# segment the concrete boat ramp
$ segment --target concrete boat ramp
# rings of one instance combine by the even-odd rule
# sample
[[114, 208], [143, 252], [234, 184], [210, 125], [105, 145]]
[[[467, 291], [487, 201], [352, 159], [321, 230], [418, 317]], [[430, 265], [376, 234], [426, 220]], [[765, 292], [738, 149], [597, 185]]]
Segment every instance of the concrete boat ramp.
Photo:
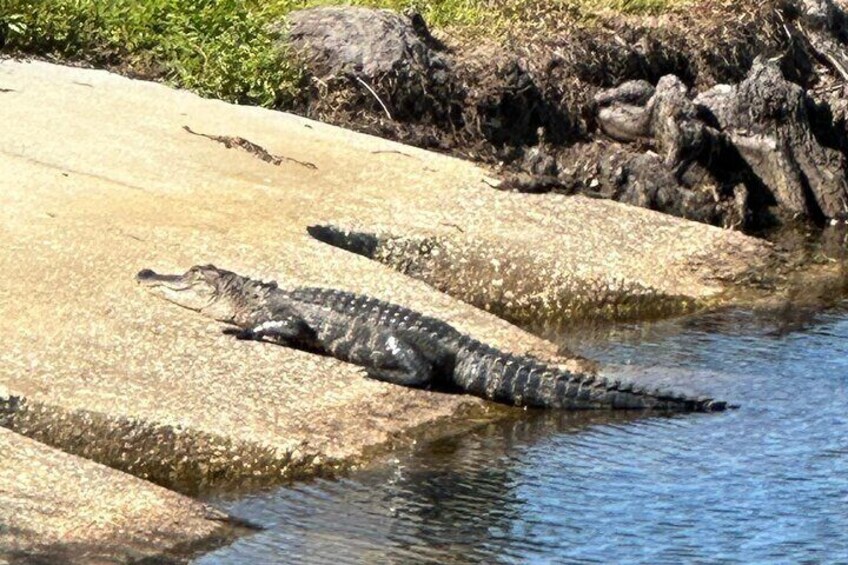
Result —
[[406, 389], [365, 379], [361, 369], [330, 358], [223, 336], [217, 323], [152, 298], [137, 287], [132, 276], [141, 268], [180, 272], [194, 264], [209, 263], [285, 285], [321, 285], [362, 292], [438, 316], [485, 341], [516, 352], [529, 352], [575, 368], [584, 361], [558, 357], [555, 346], [393, 269], [308, 238], [305, 226], [332, 220], [391, 229], [394, 234], [439, 236], [465, 268], [450, 271], [446, 288], [463, 297], [473, 285], [490, 286], [502, 264], [522, 275], [517, 297], [569, 283], [590, 290], [613, 284], [698, 300], [720, 298], [729, 282], [767, 264], [772, 249], [745, 236], [613, 203], [574, 198], [512, 194], [493, 190], [486, 181], [492, 173], [466, 162], [277, 112], [202, 99], [192, 94], [99, 71], [7, 60], [0, 64], [0, 339], [0, 562], [40, 555], [87, 562], [125, 561], [224, 539], [234, 530], [219, 514], [184, 495], [328, 473], [363, 460], [371, 453], [469, 414], [494, 410], [479, 399]]

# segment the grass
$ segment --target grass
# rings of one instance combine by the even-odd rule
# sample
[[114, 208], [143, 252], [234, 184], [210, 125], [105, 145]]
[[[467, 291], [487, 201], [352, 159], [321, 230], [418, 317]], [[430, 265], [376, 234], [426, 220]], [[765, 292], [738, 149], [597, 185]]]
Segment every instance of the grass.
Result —
[[318, 5], [352, 4], [401, 10], [411, 7], [419, 10], [430, 25], [437, 28], [450, 28], [460, 33], [497, 35], [526, 23], [536, 24], [547, 17], [559, 18], [564, 14], [581, 20], [603, 11], [632, 14], [656, 14], [679, 4], [685, 0], [355, 0], [348, 2], [333, 0], [0, 0], [0, 37], [5, 38], [5, 50], [67, 61], [80, 61], [150, 78], [161, 78], [174, 85], [190, 89], [202, 95], [240, 103], [282, 108], [290, 107], [302, 86], [303, 72], [297, 61], [281, 46], [271, 24], [282, 21], [291, 10]]
[[236, 102], [272, 106], [285, 106], [296, 94], [301, 72], [292, 59], [274, 45], [274, 35], [268, 28], [281, 4], [232, 0], [0, 0], [0, 22], [5, 22], [6, 49], [64, 60], [86, 61], [96, 65], [117, 67], [131, 74], [164, 78], [170, 83], [193, 90], [201, 94]]

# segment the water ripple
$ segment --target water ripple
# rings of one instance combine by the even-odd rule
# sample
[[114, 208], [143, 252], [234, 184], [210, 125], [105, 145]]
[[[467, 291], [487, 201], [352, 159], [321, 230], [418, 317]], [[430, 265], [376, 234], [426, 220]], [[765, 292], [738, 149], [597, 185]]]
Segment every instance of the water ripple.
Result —
[[266, 526], [267, 530], [197, 560], [202, 564], [251, 563], [448, 563], [776, 563], [819, 562], [848, 563], [848, 313], [836, 312], [791, 325], [741, 312], [728, 313], [619, 331], [610, 342], [580, 344], [583, 353], [607, 361], [610, 375], [705, 393], [743, 404], [740, 410], [721, 414], [647, 418], [631, 414], [607, 416], [529, 412], [517, 419], [486, 426], [470, 434], [420, 445], [342, 481], [321, 480], [221, 504], [234, 514]]

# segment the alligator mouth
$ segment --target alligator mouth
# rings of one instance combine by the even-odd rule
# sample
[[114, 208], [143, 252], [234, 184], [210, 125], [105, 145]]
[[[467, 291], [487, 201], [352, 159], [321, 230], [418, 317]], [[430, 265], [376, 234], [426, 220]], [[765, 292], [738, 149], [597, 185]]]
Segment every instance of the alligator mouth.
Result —
[[159, 274], [150, 269], [143, 269], [136, 274], [136, 281], [140, 284], [149, 287], [165, 286], [172, 290], [187, 290], [190, 286], [185, 281], [183, 275], [171, 275]]

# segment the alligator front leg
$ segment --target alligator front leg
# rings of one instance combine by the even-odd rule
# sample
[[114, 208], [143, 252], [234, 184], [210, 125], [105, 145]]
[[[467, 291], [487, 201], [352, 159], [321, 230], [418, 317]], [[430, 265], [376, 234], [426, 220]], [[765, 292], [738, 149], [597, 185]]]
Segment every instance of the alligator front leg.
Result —
[[265, 338], [270, 338], [282, 344], [295, 343], [305, 343], [310, 341], [314, 338], [315, 332], [303, 319], [291, 314], [286, 314], [263, 322], [249, 328], [235, 328], [223, 330], [225, 334], [233, 335], [239, 340], [261, 340]]

